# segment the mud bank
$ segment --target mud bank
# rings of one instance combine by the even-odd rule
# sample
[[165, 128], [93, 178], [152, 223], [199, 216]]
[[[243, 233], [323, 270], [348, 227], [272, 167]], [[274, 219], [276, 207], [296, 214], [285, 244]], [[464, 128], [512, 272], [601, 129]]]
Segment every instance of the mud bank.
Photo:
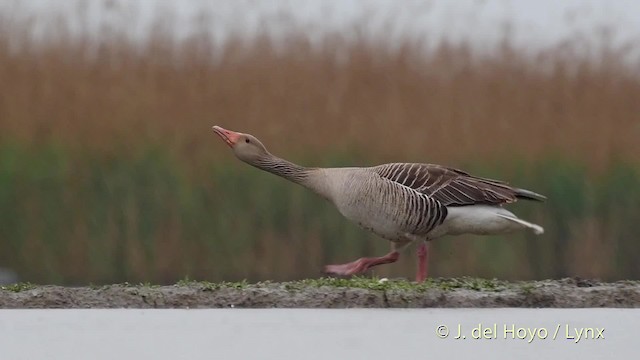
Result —
[[493, 280], [465, 278], [459, 279], [430, 279], [427, 283], [419, 285], [403, 280], [356, 279], [322, 279], [280, 283], [218, 283], [183, 281], [171, 286], [135, 285], [125, 284], [85, 287], [40, 286], [28, 284], [20, 284], [5, 286], [0, 289], [0, 308], [261, 308], [393, 308], [466, 307], [476, 308], [521, 307], [573, 308], [592, 307], [640, 307], [640, 281], [622, 281], [610, 283], [575, 278], [526, 282], [508, 282]]

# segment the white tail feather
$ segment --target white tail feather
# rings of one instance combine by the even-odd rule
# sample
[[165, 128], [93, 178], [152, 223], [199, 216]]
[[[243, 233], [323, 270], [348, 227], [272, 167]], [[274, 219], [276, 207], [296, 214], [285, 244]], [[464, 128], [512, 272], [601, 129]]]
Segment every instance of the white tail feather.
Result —
[[518, 218], [513, 217], [497, 213], [496, 215], [500, 217], [514, 222], [522, 225], [532, 230], [536, 235], [540, 235], [544, 233], [544, 229], [540, 226], [523, 220]]

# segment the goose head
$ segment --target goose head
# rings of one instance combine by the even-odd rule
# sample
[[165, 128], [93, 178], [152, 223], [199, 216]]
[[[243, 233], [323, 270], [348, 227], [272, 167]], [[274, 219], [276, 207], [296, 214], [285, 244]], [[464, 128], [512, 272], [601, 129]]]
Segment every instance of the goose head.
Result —
[[232, 150], [237, 158], [245, 162], [252, 164], [256, 162], [259, 159], [269, 155], [269, 153], [266, 148], [257, 138], [252, 135], [233, 131], [225, 129], [219, 126], [213, 126], [213, 130]]

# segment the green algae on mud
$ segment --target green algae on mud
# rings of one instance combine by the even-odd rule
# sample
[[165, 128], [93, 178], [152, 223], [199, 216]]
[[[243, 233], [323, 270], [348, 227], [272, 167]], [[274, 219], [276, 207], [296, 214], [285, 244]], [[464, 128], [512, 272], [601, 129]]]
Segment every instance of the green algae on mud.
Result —
[[353, 277], [351, 278], [329, 278], [309, 279], [284, 283], [284, 286], [290, 289], [301, 289], [308, 286], [315, 287], [319, 287], [326, 286], [340, 288], [359, 288], [373, 290], [403, 290], [421, 292], [436, 288], [441, 290], [464, 289], [483, 291], [501, 291], [509, 286], [508, 282], [495, 279], [487, 279], [466, 277], [456, 278], [429, 278], [423, 283], [418, 283], [401, 279], [392, 279], [373, 277]]
[[421, 284], [400, 279], [354, 277], [349, 279], [337, 278], [310, 279], [280, 283], [266, 281], [253, 284], [246, 282], [213, 282], [184, 279], [173, 285], [164, 286], [147, 283], [133, 284], [128, 283], [111, 285], [79, 287], [67, 287], [47, 285], [19, 284], [0, 287], [0, 308], [414, 308], [447, 307], [457, 308], [536, 307], [577, 308], [592, 307], [640, 307], [640, 281], [620, 281], [612, 283], [605, 283], [594, 280], [571, 278], [553, 280], [510, 282], [494, 279], [467, 278], [431, 279]]
[[[316, 288], [324, 287], [347, 288], [351, 288], [386, 291], [387, 290], [400, 290], [420, 292], [424, 292], [430, 289], [439, 289], [443, 290], [464, 289], [482, 291], [491, 291], [498, 292], [514, 286], [515, 283], [511, 283], [496, 279], [488, 279], [467, 277], [453, 278], [429, 278], [423, 283], [418, 283], [404, 279], [391, 279], [375, 277], [371, 277], [355, 276], [350, 278], [342, 278], [326, 277], [314, 279], [308, 279], [279, 283], [287, 290], [302, 290], [309, 287]], [[267, 281], [250, 284], [245, 280], [238, 282], [219, 282], [199, 281], [186, 278], [177, 282], [175, 286], [194, 286], [202, 288], [204, 290], [215, 290], [223, 288], [228, 288], [243, 289], [250, 286], [258, 288], [270, 286], [277, 283]]]

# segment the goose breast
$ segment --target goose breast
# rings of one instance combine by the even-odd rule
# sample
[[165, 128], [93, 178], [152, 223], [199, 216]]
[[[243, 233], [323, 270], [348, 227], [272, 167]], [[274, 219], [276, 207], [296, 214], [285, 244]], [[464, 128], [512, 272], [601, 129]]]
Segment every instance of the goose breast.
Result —
[[[383, 178], [367, 168], [344, 168], [342, 169], [325, 169], [326, 182], [330, 189], [328, 198], [332, 201], [343, 216], [364, 228], [382, 237], [393, 241], [410, 239], [414, 240], [416, 236], [424, 236], [443, 219], [446, 214], [433, 214], [428, 210], [435, 205], [434, 200], [413, 190]], [[433, 215], [439, 215], [440, 219], [434, 219]]]

